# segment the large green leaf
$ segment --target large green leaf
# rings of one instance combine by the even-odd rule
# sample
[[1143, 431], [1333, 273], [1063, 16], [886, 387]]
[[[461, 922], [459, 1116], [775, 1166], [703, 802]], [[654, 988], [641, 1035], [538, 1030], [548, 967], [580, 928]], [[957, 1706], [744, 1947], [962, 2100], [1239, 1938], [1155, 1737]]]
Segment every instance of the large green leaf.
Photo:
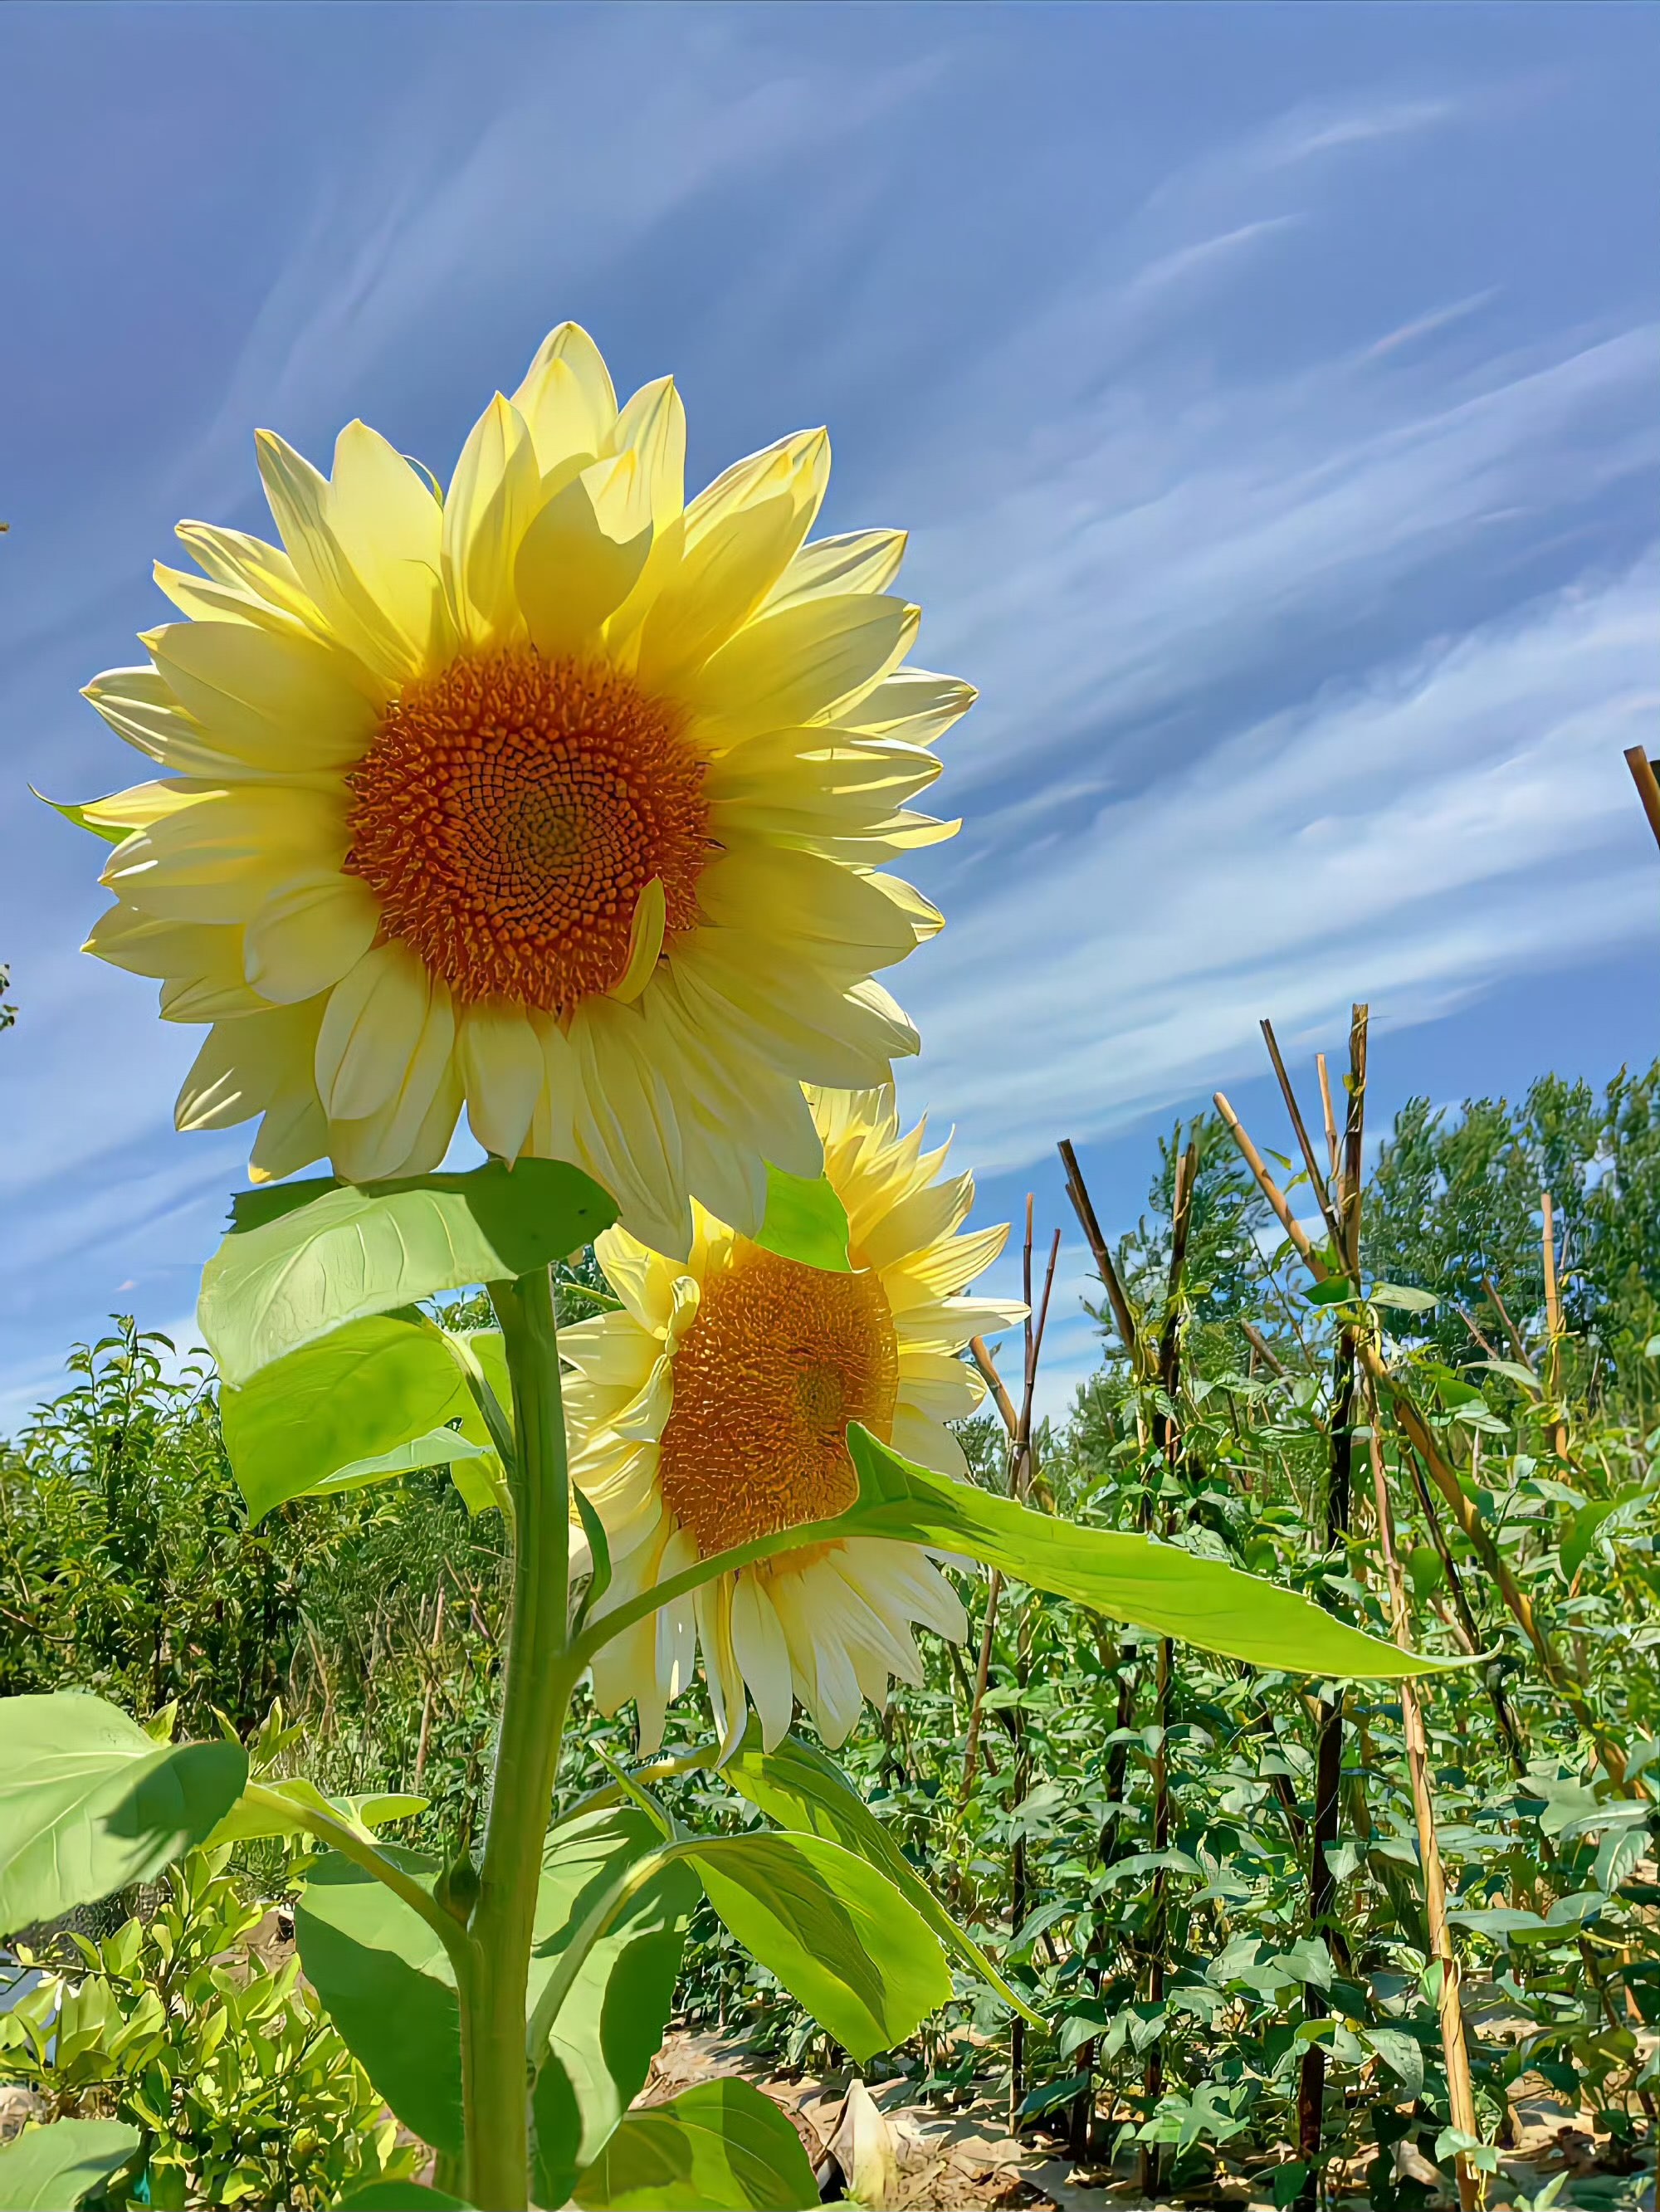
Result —
[[225, 1382], [240, 1388], [266, 1365], [347, 1324], [477, 1283], [515, 1278], [561, 1258], [590, 1241], [616, 1218], [616, 1205], [597, 1184], [565, 1163], [525, 1159], [511, 1169], [496, 1161], [469, 1172], [354, 1186], [321, 1178], [242, 1194], [234, 1203], [233, 1228], [204, 1271], [198, 1319]]
[[[670, 1861], [648, 1881], [588, 1952], [554, 2021], [534, 2089], [537, 2203], [565, 2204], [579, 2173], [594, 2159], [645, 2082], [668, 2021], [688, 1923], [702, 1893], [698, 1875], [684, 1861]], [[587, 1815], [556, 1829], [548, 1839], [538, 1898], [530, 1997], [532, 2005], [584, 1917], [619, 1874], [662, 1845], [661, 1833], [643, 1812], [626, 1806]]]
[[939, 1939], [889, 1876], [837, 1843], [814, 1834], [758, 1832], [739, 1836], [690, 1838], [672, 1847], [696, 1865], [713, 1906], [729, 1929], [860, 2063], [905, 2040], [926, 2016], [951, 1998], [953, 1987]]
[[721, 1771], [743, 1796], [784, 1828], [825, 1836], [882, 1869], [909, 1900], [942, 1942], [988, 1983], [1009, 2005], [1041, 2029], [1048, 2026], [1010, 1987], [980, 1947], [956, 1923], [839, 1767], [824, 1753], [791, 1735], [769, 1753], [763, 1748], [759, 1726], [752, 1720], [740, 1750]]
[[338, 2201], [335, 2212], [472, 2212], [465, 2201], [444, 2191], [419, 2183], [382, 2179], [367, 2184]]
[[819, 2190], [800, 2138], [789, 2120], [769, 2099], [742, 2080], [723, 2079], [699, 2085], [666, 2102], [629, 2113], [576, 2185], [573, 2201], [586, 2212], [804, 2212], [819, 2203]]
[[[459, 2005], [451, 1965], [438, 1936], [412, 1907], [352, 1862], [330, 1852], [312, 1867], [295, 1911], [295, 1932], [303, 1971], [343, 2038], [396, 2117], [435, 2149], [459, 2157], [464, 2147]], [[386, 1855], [426, 1886], [436, 1877], [435, 1862], [383, 1844]]]
[[106, 1896], [129, 1883], [149, 1879], [207, 1836], [242, 1792], [248, 1771], [242, 1747], [229, 1741], [177, 1745], [158, 1742], [119, 1709], [87, 1692], [63, 1692], [0, 1699], [0, 1932], [12, 1932]]
[[1145, 1535], [1084, 1527], [913, 1465], [855, 1424], [848, 1440], [861, 1484], [858, 1504], [835, 1526], [848, 1534], [904, 1539], [973, 1558], [1037, 1589], [1074, 1601], [1119, 1620], [1263, 1667], [1337, 1679], [1394, 1678], [1467, 1662], [1416, 1655], [1341, 1622], [1303, 1596], [1225, 1564]]
[[825, 1272], [849, 1273], [848, 1223], [845, 1207], [825, 1176], [805, 1180], [769, 1164], [767, 1206], [762, 1228], [755, 1242], [765, 1249]]
[[8, 2212], [70, 2212], [86, 2195], [130, 2161], [140, 2148], [139, 2130], [110, 2118], [70, 2119], [30, 2128], [0, 2148], [0, 2205]]
[[465, 1415], [474, 1404], [445, 1333], [423, 1318], [387, 1314], [353, 1322], [258, 1370], [244, 1386], [221, 1389], [220, 1408], [227, 1452], [254, 1523], [280, 1502], [310, 1492], [336, 1490], [483, 1453], [483, 1447], [448, 1431], [443, 1425]]

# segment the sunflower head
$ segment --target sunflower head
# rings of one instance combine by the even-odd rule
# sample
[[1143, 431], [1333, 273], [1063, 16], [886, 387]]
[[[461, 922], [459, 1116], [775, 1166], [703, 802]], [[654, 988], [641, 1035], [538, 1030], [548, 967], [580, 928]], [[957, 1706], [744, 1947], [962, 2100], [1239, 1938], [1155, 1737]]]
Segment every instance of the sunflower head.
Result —
[[[605, 1233], [596, 1249], [620, 1307], [566, 1332], [562, 1348], [577, 1373], [566, 1389], [574, 1475], [605, 1522], [615, 1571], [602, 1610], [666, 1580], [697, 1559], [842, 1512], [858, 1496], [846, 1431], [855, 1420], [921, 1464], [961, 1476], [967, 1469], [949, 1423], [974, 1411], [984, 1386], [959, 1354], [971, 1337], [1018, 1320], [1024, 1309], [962, 1295], [1003, 1246], [1005, 1226], [961, 1234], [974, 1198], [971, 1176], [940, 1176], [946, 1147], [927, 1151], [922, 1127], [901, 1135], [891, 1085], [853, 1092], [812, 1091], [809, 1101], [829, 1179], [848, 1213], [850, 1273], [825, 1273], [774, 1253], [698, 1206], [690, 1259], [666, 1258], [619, 1228]], [[724, 1738], [734, 1743], [752, 1698], [769, 1747], [787, 1730], [798, 1697], [832, 1744], [844, 1740], [866, 1696], [880, 1702], [890, 1676], [921, 1680], [914, 1625], [961, 1638], [962, 1606], [932, 1559], [918, 1547], [862, 1538], [802, 1547], [721, 1577], [617, 1637], [595, 1660], [595, 1691], [604, 1711], [635, 1699], [644, 1747], [660, 1741], [666, 1704], [689, 1681], [698, 1643]]]
[[342, 432], [327, 478], [271, 433], [258, 434], [259, 465], [282, 544], [195, 521], [179, 526], [198, 573], [155, 572], [183, 618], [149, 634], [147, 665], [102, 674], [86, 696], [161, 773], [96, 807], [100, 823], [126, 831], [102, 878], [117, 896], [87, 949], [161, 982], [164, 1018], [211, 1025], [178, 1103], [180, 1127], [216, 1128], [258, 1116], [253, 1173], [278, 1177], [323, 1155], [354, 1180], [424, 1171], [442, 1158], [462, 1110], [489, 1151], [570, 1159], [609, 1188], [641, 1237], [684, 1253], [693, 1196], [743, 1231], [759, 1226], [767, 1164], [815, 1175], [820, 1144], [801, 1085], [879, 1083], [915, 1034], [875, 976], [939, 927], [938, 914], [881, 864], [954, 828], [908, 810], [939, 769], [931, 745], [972, 700], [966, 685], [906, 667], [919, 611], [891, 591], [904, 541], [891, 530], [810, 540], [829, 475], [827, 436], [806, 431], [739, 462], [686, 504], [684, 412], [671, 379], [648, 385], [621, 409], [593, 342], [569, 323], [547, 339], [512, 398], [496, 397], [468, 437], [446, 494], [362, 422]]

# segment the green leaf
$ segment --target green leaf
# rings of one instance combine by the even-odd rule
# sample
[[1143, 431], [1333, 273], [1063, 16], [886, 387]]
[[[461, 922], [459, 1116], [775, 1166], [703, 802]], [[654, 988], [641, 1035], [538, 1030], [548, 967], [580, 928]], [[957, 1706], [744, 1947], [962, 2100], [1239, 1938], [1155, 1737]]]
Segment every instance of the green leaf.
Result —
[[350, 1322], [412, 1304], [440, 1292], [523, 1275], [587, 1243], [617, 1218], [615, 1203], [594, 1183], [566, 1163], [525, 1159], [512, 1169], [495, 1161], [472, 1171], [354, 1186], [323, 1178], [240, 1194], [234, 1205], [233, 1228], [204, 1271], [198, 1317], [225, 1382], [240, 1388], [265, 1366]]
[[[537, 2203], [555, 2205], [567, 2203], [577, 2177], [599, 2154], [647, 2079], [669, 2018], [688, 1925], [702, 1893], [698, 1875], [684, 1860], [665, 1864], [628, 1902], [612, 1924], [592, 1946], [554, 2021], [534, 2087]], [[554, 1830], [548, 1838], [539, 1888], [530, 1996], [532, 2006], [584, 1917], [620, 1873], [661, 1847], [662, 1835], [644, 1812], [625, 1806], [581, 1816]]]
[[810, 1180], [792, 1176], [768, 1164], [768, 1202], [763, 1225], [756, 1241], [763, 1249], [824, 1272], [849, 1273], [848, 1218], [843, 1206], [825, 1176]]
[[854, 1534], [903, 1539], [972, 1557], [1043, 1591], [1067, 1598], [1116, 1619], [1267, 1668], [1339, 1679], [1388, 1679], [1466, 1663], [1415, 1655], [1347, 1626], [1302, 1596], [1218, 1561], [1143, 1535], [1083, 1527], [915, 1466], [854, 1424], [847, 1437], [860, 1480], [860, 1501], [839, 1522], [818, 1524]]
[[837, 1843], [815, 1834], [760, 1832], [733, 1837], [690, 1838], [670, 1848], [696, 1863], [714, 1908], [731, 1932], [860, 2063], [905, 2040], [926, 2016], [951, 1998], [953, 1987], [938, 1937], [888, 1876]]
[[586, 2212], [681, 2212], [690, 2205], [703, 2212], [805, 2212], [819, 2203], [819, 2189], [794, 2126], [769, 2099], [742, 2080], [723, 2079], [699, 2085], [666, 2102], [629, 2113], [576, 2185], [573, 2201]]
[[432, 2208], [434, 2212], [473, 2212], [465, 2201], [442, 2191], [417, 2182], [381, 2179], [368, 2184], [337, 2201], [337, 2212], [425, 2212], [425, 2208]]
[[0, 2204], [9, 2212], [70, 2212], [87, 2194], [132, 2160], [141, 2146], [137, 2130], [108, 2118], [69, 2118], [46, 2125], [31, 2127], [0, 2148]]
[[822, 1752], [790, 1735], [770, 1753], [763, 1749], [759, 1725], [751, 1719], [744, 1743], [721, 1771], [745, 1798], [785, 1828], [825, 1836], [881, 1869], [905, 1895], [944, 1944], [990, 1984], [1008, 2005], [1041, 2030], [1049, 2026], [1011, 1988], [982, 1950], [952, 1919], [839, 1767]]
[[1413, 1547], [1407, 1555], [1404, 1565], [1414, 1597], [1422, 1600], [1440, 1587], [1444, 1578], [1444, 1566], [1438, 1553], [1432, 1545], [1420, 1545]]
[[132, 828], [101, 822], [92, 817], [92, 809], [108, 801], [94, 801], [87, 805], [52, 801], [32, 785], [28, 787], [33, 795], [72, 825], [111, 845], [119, 845], [135, 833]]
[[1398, 1309], [1409, 1312], [1421, 1312], [1432, 1310], [1440, 1302], [1437, 1295], [1422, 1288], [1375, 1281], [1369, 1294], [1369, 1302], [1373, 1304]]
[[459, 1457], [482, 1455], [484, 1449], [443, 1427], [473, 1406], [461, 1370], [444, 1333], [426, 1320], [380, 1315], [350, 1323], [261, 1368], [243, 1386], [222, 1388], [219, 1406], [227, 1451], [253, 1523], [286, 1499], [323, 1490], [341, 1490]]
[[205, 1838], [239, 1796], [246, 1784], [248, 1761], [240, 1746], [231, 1741], [179, 1745], [161, 1744], [117, 1708], [84, 1692], [14, 1697], [0, 1700], [0, 1932], [9, 1933], [105, 1897], [129, 1883], [150, 1879]]
[[[450, 1963], [438, 1936], [411, 1906], [355, 1863], [331, 1851], [313, 1864], [295, 1910], [295, 1932], [303, 1971], [350, 2049], [398, 2120], [437, 2151], [459, 2157], [464, 2148], [459, 2005]], [[386, 1855], [429, 1887], [437, 1875], [435, 1861], [385, 1844]]]
[[1360, 2041], [1372, 2050], [1402, 2083], [1408, 2100], [1414, 2100], [1422, 2094], [1425, 2077], [1424, 2051], [1414, 2038], [1401, 2030], [1362, 2028], [1359, 2031]]
[[1647, 1486], [1639, 1485], [1625, 1487], [1613, 1499], [1593, 1501], [1576, 1512], [1559, 1557], [1565, 1577], [1572, 1583], [1601, 1538], [1632, 1517], [1631, 1508], [1657, 1494]]
[[302, 1777], [265, 1782], [246, 1790], [207, 1839], [210, 1845], [258, 1838], [303, 1836], [312, 1832], [305, 1814], [322, 1813], [350, 1826], [368, 1841], [375, 1826], [421, 1812], [429, 1801], [423, 1797], [386, 1793], [331, 1799]]
[[1345, 1277], [1339, 1275], [1330, 1275], [1310, 1286], [1306, 1294], [1310, 1303], [1317, 1306], [1335, 1305], [1356, 1300], [1358, 1294], [1355, 1285]]

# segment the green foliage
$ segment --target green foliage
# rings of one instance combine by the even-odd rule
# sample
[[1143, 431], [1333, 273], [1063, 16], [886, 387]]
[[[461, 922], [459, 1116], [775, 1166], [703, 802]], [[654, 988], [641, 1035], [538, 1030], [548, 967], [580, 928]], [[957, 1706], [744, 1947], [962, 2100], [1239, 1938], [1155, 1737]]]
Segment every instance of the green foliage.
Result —
[[740, 2080], [723, 2080], [697, 2086], [664, 2103], [629, 2114], [576, 2186], [574, 2202], [586, 2212], [667, 2212], [694, 2204], [710, 2212], [801, 2212], [819, 2202], [818, 2185], [795, 2130], [775, 2104]]
[[848, 1226], [846, 1211], [827, 1178], [803, 1179], [769, 1165], [767, 1204], [763, 1223], [756, 1242], [763, 1249], [824, 1271], [848, 1273], [850, 1266], [848, 1255]]
[[131, 2161], [141, 2144], [138, 2130], [108, 2119], [65, 2119], [46, 2127], [32, 2127], [10, 2143], [0, 2147], [0, 2201], [15, 2212], [66, 2212]]
[[[282, 2205], [300, 2211], [333, 2204], [348, 2184], [382, 2178], [404, 2182], [419, 2166], [419, 2151], [398, 2146], [378, 2097], [299, 1976], [297, 1959], [278, 1966], [252, 1939], [265, 1917], [262, 1906], [245, 1902], [222, 1850], [193, 1852], [170, 1873], [167, 1902], [149, 1923], [132, 1919], [101, 1943], [75, 1936], [76, 1966], [53, 1970], [0, 2018], [0, 2069], [43, 2095], [53, 2117], [112, 2112], [137, 2159], [111, 2200], [120, 2206]], [[38, 2201], [61, 2206], [69, 2197], [52, 2194]], [[6, 2203], [37, 2201], [8, 2194]]]
[[240, 1388], [261, 1368], [344, 1325], [473, 1285], [512, 1279], [565, 1258], [611, 1223], [617, 1209], [605, 1194], [576, 1170], [559, 1162], [528, 1159], [512, 1169], [496, 1162], [464, 1174], [445, 1174], [360, 1187], [319, 1179], [242, 1193], [235, 1201], [232, 1231], [204, 1272], [199, 1324], [225, 1382]]
[[240, 1745], [228, 1741], [176, 1745], [151, 1735], [104, 1701], [80, 1692], [0, 1700], [0, 1931], [15, 1932], [157, 1875], [174, 1858], [210, 1834], [240, 1796], [246, 1778], [247, 1760]]

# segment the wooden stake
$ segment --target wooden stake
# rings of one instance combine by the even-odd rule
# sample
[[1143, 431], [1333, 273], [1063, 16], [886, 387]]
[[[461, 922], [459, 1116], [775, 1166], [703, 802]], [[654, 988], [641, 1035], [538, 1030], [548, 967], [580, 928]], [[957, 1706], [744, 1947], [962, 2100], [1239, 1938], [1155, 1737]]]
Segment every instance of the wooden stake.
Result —
[[1660, 844], [1660, 777], [1657, 777], [1657, 764], [1648, 757], [1643, 746], [1637, 745], [1626, 749], [1624, 757], [1638, 791], [1645, 815], [1657, 842]]
[[[1447, 1923], [1445, 1890], [1429, 1771], [1427, 1739], [1415, 1684], [1409, 1676], [1398, 1682], [1432, 1949], [1442, 1969], [1438, 2005], [1452, 2125], [1473, 2137], [1479, 2136], [1460, 1990], [1460, 1969]], [[1376, 1388], [1369, 1389], [1370, 1446], [1378, 1536], [1389, 1586], [1394, 1634], [1399, 1648], [1409, 1651], [1413, 1644], [1404, 1579], [1394, 1546], [1392, 1516], [1381, 1445]], [[1481, 2197], [1481, 2179], [1463, 2153], [1456, 2156], [1460, 2212], [1475, 2212]]]

